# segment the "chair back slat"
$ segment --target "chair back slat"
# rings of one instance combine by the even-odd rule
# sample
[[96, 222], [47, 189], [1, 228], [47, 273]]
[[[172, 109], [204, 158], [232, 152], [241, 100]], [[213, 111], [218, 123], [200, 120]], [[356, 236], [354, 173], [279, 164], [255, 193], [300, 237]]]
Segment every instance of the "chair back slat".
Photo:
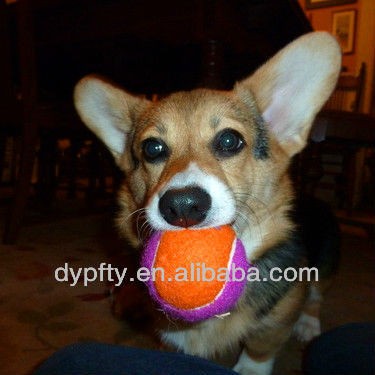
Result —
[[365, 75], [366, 71], [366, 67], [365, 63], [362, 63], [359, 73], [357, 76], [342, 74], [339, 78], [336, 88], [325, 106], [325, 109], [336, 110], [340, 110], [354, 112], [361, 112], [362, 106], [362, 100], [363, 96]]

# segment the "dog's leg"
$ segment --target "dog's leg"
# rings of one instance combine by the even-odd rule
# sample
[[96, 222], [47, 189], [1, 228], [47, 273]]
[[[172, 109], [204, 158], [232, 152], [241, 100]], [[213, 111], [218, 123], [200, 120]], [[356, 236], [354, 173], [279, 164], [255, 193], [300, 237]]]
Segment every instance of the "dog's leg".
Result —
[[279, 349], [289, 338], [294, 323], [288, 321], [283, 324], [279, 321], [279, 328], [275, 330], [275, 327], [265, 329], [248, 336], [244, 342], [244, 348], [237, 363], [233, 369], [242, 375], [270, 375], [272, 372], [275, 356]]
[[315, 285], [311, 285], [310, 288], [308, 297], [304, 308], [298, 320], [295, 324], [293, 330], [294, 335], [302, 342], [308, 342], [321, 333], [320, 318], [320, 311], [322, 296], [319, 290]]
[[271, 374], [273, 366], [274, 361], [274, 357], [271, 357], [262, 361], [258, 361], [254, 359], [253, 360], [244, 348], [235, 367], [232, 369], [242, 375], [267, 375]]

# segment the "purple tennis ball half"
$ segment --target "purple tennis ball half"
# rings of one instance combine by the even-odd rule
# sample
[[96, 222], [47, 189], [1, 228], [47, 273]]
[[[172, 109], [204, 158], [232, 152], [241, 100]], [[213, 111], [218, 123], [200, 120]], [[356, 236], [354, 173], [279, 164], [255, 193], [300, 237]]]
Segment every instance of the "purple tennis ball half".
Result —
[[[228, 276], [222, 288], [212, 301], [201, 306], [188, 309], [183, 309], [174, 305], [169, 301], [167, 301], [161, 297], [155, 285], [155, 281], [152, 276], [155, 262], [163, 234], [168, 232], [156, 232], [149, 239], [144, 250], [141, 262], [141, 266], [148, 269], [150, 277], [145, 282], [149, 290], [151, 297], [157, 302], [164, 312], [172, 318], [179, 319], [189, 322], [196, 322], [229, 312], [235, 305], [243, 293], [246, 285], [248, 271], [252, 265], [247, 262], [245, 250], [243, 244], [238, 238], [234, 237], [229, 258], [227, 264]], [[216, 251], [213, 245], [212, 251]], [[234, 266], [236, 271], [233, 272]]]

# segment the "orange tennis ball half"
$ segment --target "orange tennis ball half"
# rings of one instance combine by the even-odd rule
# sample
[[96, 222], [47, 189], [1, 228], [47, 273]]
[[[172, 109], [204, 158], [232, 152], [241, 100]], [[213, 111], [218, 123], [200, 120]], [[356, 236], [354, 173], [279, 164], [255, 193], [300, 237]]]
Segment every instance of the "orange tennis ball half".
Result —
[[[249, 267], [246, 258], [245, 249], [233, 230], [229, 225], [216, 228], [198, 229], [187, 229], [154, 233], [148, 242], [142, 257], [142, 265], [150, 271], [150, 277], [146, 282], [152, 297], [157, 301], [164, 311], [173, 317], [193, 322], [209, 318], [214, 315], [219, 315], [229, 311], [234, 305], [242, 294], [246, 283], [246, 273]], [[242, 278], [233, 274], [233, 269], [241, 270]]]

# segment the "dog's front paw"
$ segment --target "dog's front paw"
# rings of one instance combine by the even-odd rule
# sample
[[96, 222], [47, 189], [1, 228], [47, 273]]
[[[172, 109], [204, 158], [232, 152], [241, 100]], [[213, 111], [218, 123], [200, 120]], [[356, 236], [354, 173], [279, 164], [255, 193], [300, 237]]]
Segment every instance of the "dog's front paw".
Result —
[[307, 342], [311, 340], [315, 337], [320, 335], [321, 331], [320, 320], [317, 318], [308, 314], [302, 313], [297, 321], [294, 326], [293, 332], [297, 339], [303, 342]]
[[241, 375], [270, 375], [272, 371], [274, 360], [274, 358], [270, 358], [269, 360], [262, 362], [258, 362], [250, 358], [248, 354], [243, 350], [236, 365], [234, 366], [233, 370]]

